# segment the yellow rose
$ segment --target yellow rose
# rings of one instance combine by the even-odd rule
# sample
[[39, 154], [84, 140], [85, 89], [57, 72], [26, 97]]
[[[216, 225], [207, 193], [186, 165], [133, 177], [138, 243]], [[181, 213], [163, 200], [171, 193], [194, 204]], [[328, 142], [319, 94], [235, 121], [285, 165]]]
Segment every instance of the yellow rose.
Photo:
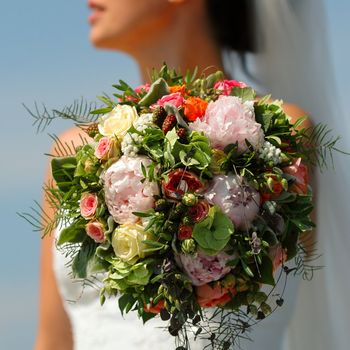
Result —
[[123, 224], [116, 228], [113, 234], [112, 239], [112, 245], [115, 253], [118, 258], [125, 262], [132, 264], [136, 262], [140, 258], [145, 257], [146, 251], [149, 247], [141, 241], [150, 239], [150, 236], [146, 233], [141, 225], [135, 224]]
[[104, 136], [109, 136], [107, 137], [115, 136], [122, 139], [134, 122], [138, 117], [137, 111], [134, 107], [127, 105], [122, 105], [118, 104], [112, 111], [102, 116], [100, 119], [98, 127], [100, 133]]

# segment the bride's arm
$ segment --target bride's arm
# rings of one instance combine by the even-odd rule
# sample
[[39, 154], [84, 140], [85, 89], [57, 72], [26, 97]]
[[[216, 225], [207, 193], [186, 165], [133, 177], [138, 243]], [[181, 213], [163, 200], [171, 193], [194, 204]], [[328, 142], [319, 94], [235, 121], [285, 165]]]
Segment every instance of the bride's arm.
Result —
[[[73, 350], [73, 342], [70, 321], [64, 309], [62, 301], [58, 289], [53, 268], [53, 252], [54, 246], [53, 232], [51, 235], [46, 237], [42, 240], [41, 247], [40, 276], [39, 309], [39, 320], [38, 331], [34, 349], [37, 350]], [[75, 139], [79, 144], [79, 129], [71, 129], [60, 136], [62, 142], [70, 142]], [[45, 200], [43, 206], [44, 210], [51, 218], [55, 213]], [[46, 175], [46, 180], [51, 180], [50, 169]]]
[[[310, 232], [308, 231], [301, 235], [300, 239], [303, 244], [308, 256], [312, 254], [315, 247], [316, 241], [316, 230]], [[283, 106], [285, 112], [292, 118], [291, 123], [295, 123], [297, 119], [308, 114], [304, 110], [297, 106], [292, 104], [284, 103]], [[317, 180], [310, 171], [310, 184], [314, 190], [317, 186]], [[312, 122], [308, 117], [301, 126], [307, 128], [313, 126]], [[311, 215], [313, 222], [316, 222], [317, 218], [317, 211], [315, 207]], [[316, 206], [316, 198], [314, 197], [314, 203]]]

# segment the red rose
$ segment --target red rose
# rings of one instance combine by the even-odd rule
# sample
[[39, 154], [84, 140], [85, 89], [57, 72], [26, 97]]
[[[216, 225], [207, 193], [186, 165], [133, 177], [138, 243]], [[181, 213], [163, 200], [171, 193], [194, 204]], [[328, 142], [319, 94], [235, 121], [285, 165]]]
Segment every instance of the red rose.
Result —
[[190, 172], [186, 171], [182, 169], [177, 169], [169, 173], [167, 182], [163, 181], [163, 190], [166, 196], [170, 198], [180, 200], [186, 192], [197, 192], [203, 189], [204, 186], [196, 175]]
[[291, 175], [295, 177], [295, 181], [289, 188], [290, 191], [299, 194], [306, 194], [308, 189], [308, 169], [306, 165], [305, 165], [301, 162], [301, 158], [298, 158], [293, 161], [292, 165], [285, 167], [282, 169], [284, 173]]
[[209, 203], [205, 200], [200, 200], [197, 204], [193, 206], [189, 209], [188, 214], [192, 220], [196, 223], [202, 221], [207, 215], [210, 207]]

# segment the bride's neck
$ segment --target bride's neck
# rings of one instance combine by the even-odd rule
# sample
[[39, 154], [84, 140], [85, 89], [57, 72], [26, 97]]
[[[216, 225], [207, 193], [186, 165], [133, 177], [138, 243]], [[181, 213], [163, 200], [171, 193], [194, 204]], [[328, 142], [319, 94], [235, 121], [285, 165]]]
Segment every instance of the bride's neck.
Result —
[[194, 17], [192, 11], [186, 11], [182, 9], [183, 12], [173, 16], [170, 23], [161, 31], [149, 38], [144, 38], [140, 44], [130, 52], [139, 65], [141, 76], [143, 81], [149, 81], [149, 73], [152, 68], [158, 69], [164, 62], [167, 63], [168, 67], [177, 69], [184, 73], [188, 69], [192, 70], [197, 67], [200, 74], [206, 68], [211, 67], [211, 70], [223, 70], [223, 64], [221, 56], [221, 50], [213, 36], [207, 16], [203, 11], [199, 12]]

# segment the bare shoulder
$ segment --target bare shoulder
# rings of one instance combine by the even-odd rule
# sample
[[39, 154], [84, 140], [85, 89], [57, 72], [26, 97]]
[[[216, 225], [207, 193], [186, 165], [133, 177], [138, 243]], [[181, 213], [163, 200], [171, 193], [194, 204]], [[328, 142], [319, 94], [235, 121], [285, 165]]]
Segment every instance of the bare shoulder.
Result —
[[291, 123], [295, 123], [298, 118], [306, 116], [307, 117], [303, 123], [302, 126], [306, 128], [311, 127], [313, 124], [309, 116], [309, 113], [297, 105], [288, 103], [283, 103], [283, 108], [286, 113], [290, 118], [291, 116]]
[[73, 128], [68, 129], [60, 134], [59, 137], [60, 140], [64, 142], [68, 142], [73, 141], [77, 142], [82, 139], [80, 138], [83, 137], [87, 138], [87, 135], [81, 128], [77, 127], [73, 127]]

